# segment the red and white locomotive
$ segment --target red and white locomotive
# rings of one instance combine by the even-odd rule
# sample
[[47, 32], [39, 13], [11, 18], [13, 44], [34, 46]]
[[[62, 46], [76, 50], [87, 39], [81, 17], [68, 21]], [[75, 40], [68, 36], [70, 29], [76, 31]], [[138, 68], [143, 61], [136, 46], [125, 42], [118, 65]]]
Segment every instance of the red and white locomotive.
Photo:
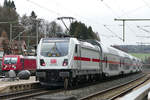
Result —
[[49, 86], [56, 85], [62, 85], [66, 84], [68, 85], [72, 85], [78, 82], [79, 81], [87, 80], [100, 79], [100, 77], [109, 77], [119, 75], [127, 74], [141, 71], [142, 70], [142, 66], [141, 61], [137, 58], [130, 55], [124, 52], [119, 50], [112, 47], [107, 47], [102, 44], [102, 43], [95, 41], [93, 41], [89, 40], [88, 42], [84, 41], [77, 40], [76, 38], [44, 38], [42, 39], [41, 39], [37, 49], [37, 69], [36, 76], [39, 80], [42, 85], [51, 85]]
[[31, 72], [31, 74], [35, 73], [36, 69], [36, 57], [34, 56], [29, 56], [15, 55], [5, 55], [2, 60], [2, 71], [5, 72], [12, 70], [13, 70], [17, 73], [18, 73], [23, 70], [27, 70]]

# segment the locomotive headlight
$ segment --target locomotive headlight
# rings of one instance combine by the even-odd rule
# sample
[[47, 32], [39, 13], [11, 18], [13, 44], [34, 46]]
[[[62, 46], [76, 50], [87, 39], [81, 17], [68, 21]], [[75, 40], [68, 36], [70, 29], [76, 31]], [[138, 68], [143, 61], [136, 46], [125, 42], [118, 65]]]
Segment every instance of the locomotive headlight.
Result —
[[14, 66], [14, 69], [16, 69], [16, 66]]
[[41, 66], [45, 66], [46, 65], [43, 59], [40, 59], [40, 64]]
[[15, 65], [11, 66], [15, 69], [16, 69], [16, 66]]
[[5, 64], [4, 66], [1, 67], [5, 68]]
[[63, 64], [63, 66], [67, 66], [68, 64], [68, 59], [64, 59], [62, 66]]
[[4, 68], [7, 68], [7, 65], [4, 65]]

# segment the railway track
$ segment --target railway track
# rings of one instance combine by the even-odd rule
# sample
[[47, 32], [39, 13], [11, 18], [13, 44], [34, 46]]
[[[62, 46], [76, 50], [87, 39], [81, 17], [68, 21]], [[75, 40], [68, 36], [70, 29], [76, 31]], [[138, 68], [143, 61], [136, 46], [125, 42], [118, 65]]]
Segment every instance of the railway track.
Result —
[[36, 88], [38, 89], [32, 89], [24, 91], [17, 92], [15, 93], [1, 94], [0, 96], [0, 100], [20, 100], [24, 99], [27, 100], [25, 99], [29, 98], [39, 95], [43, 95], [48, 93], [52, 93], [61, 91], [61, 89], [53, 90], [47, 90], [40, 88]]
[[[49, 99], [54, 97], [55, 99], [60, 100], [62, 99], [59, 97], [65, 98], [63, 97], [68, 97], [68, 96], [73, 98], [77, 98], [73, 100], [105, 100], [109, 99], [112, 100], [118, 96], [115, 95], [120, 93], [120, 95], [122, 95], [121, 91], [118, 91], [121, 89], [122, 91], [121, 87], [126, 87], [125, 91], [129, 86], [131, 87], [136, 86], [138, 82], [140, 86], [140, 84], [144, 83], [143, 82], [149, 79], [149, 77], [146, 77], [145, 74], [140, 73], [140, 74], [137, 75], [137, 74], [132, 75], [124, 77], [124, 78], [119, 79], [111, 80], [97, 84], [84, 87], [80, 87], [75, 89], [63, 91], [53, 93], [44, 95], [37, 96], [31, 99], [32, 100], [38, 100], [36, 99], [40, 100], [44, 99], [49, 100]], [[66, 100], [70, 100], [72, 99], [68, 99]], [[117, 91], [119, 92], [114, 92], [115, 91]], [[114, 95], [113, 93], [114, 93], [116, 94]], [[134, 83], [135, 85], [132, 84]], [[115, 87], [112, 87], [113, 86]]]
[[115, 100], [115, 99], [120, 97], [121, 96], [122, 96], [131, 91], [135, 88], [147, 81], [149, 78], [150, 80], [150, 76], [143, 75], [143, 76], [137, 78], [133, 80], [120, 85], [116, 86], [100, 91], [96, 92], [86, 96], [79, 98], [79, 100], [99, 100], [97, 99], [104, 100]]
[[[0, 100], [23, 100], [21, 99], [28, 100], [36, 100], [36, 98], [49, 98], [54, 96], [55, 97], [62, 97], [71, 96], [75, 97], [80, 100], [96, 100], [102, 99], [100, 100], [105, 100], [109, 99], [112, 100], [130, 91], [137, 86], [141, 84], [150, 78], [148, 77], [150, 76], [146, 76], [143, 74], [139, 75], [132, 75], [134, 76], [132, 79], [128, 79], [131, 81], [125, 82], [127, 83], [121, 81], [119, 78], [117, 81], [118, 82], [113, 82], [117, 80], [113, 80], [108, 82], [105, 82], [100, 83], [101, 88], [94, 85], [92, 86], [87, 86], [82, 88], [82, 87], [76, 89], [70, 90], [66, 90], [66, 91], [62, 89], [49, 90], [45, 90], [41, 88], [28, 90], [26, 91], [22, 91], [14, 93], [0, 95]], [[129, 78], [131, 76], [128, 76], [124, 78], [121, 79], [123, 80], [127, 80], [125, 78]], [[112, 83], [118, 84], [121, 83], [120, 85], [116, 85], [114, 86]], [[107, 84], [109, 83], [109, 84], [111, 88], [105, 87], [109, 85]], [[95, 90], [97, 89], [102, 89], [100, 90]], [[135, 78], [136, 76], [136, 80]], [[112, 87], [113, 85], [114, 87]], [[103, 87], [105, 88], [102, 88]]]

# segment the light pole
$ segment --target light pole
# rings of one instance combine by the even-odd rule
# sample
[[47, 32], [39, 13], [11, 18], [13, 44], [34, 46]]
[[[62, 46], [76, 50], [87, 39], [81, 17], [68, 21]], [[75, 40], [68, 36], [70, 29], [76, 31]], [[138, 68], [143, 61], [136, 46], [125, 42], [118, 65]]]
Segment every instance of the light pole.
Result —
[[38, 46], [38, 42], [39, 34], [38, 25], [39, 27], [39, 22], [43, 20], [44, 19], [40, 19], [32, 18], [31, 19], [36, 21], [36, 46]]
[[10, 22], [10, 43], [12, 40], [12, 24]]
[[38, 46], [38, 20], [36, 20], [36, 36], [37, 40], [36, 38], [37, 42], [36, 40], [36, 46]]

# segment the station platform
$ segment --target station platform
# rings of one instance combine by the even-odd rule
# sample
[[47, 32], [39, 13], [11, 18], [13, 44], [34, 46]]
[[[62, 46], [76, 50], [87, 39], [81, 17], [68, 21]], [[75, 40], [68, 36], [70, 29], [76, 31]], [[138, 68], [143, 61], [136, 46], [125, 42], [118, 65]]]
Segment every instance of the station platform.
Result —
[[36, 81], [35, 76], [31, 76], [33, 77], [29, 77], [31, 78], [27, 80], [23, 80], [17, 79], [12, 80], [9, 78], [1, 78], [0, 81], [0, 93], [6, 93], [15, 92], [23, 90], [25, 90], [29, 89], [34, 88], [38, 85], [40, 84], [38, 83], [40, 82]]

